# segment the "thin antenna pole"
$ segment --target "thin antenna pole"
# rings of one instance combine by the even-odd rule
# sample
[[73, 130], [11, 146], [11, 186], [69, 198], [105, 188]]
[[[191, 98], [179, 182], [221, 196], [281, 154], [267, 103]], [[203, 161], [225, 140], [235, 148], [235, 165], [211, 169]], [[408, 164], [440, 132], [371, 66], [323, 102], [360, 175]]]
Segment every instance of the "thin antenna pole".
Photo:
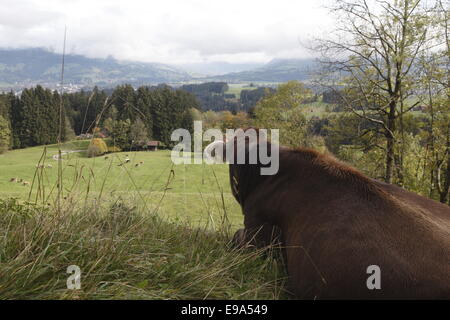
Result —
[[62, 212], [61, 211], [61, 203], [62, 187], [63, 189], [62, 183], [63, 179], [62, 178], [62, 153], [61, 149], [62, 131], [62, 126], [63, 122], [62, 120], [63, 100], [64, 86], [63, 88], [64, 82], [64, 76], [65, 56], [66, 42], [67, 26], [65, 26], [64, 33], [63, 49], [62, 60], [61, 70], [60, 87], [60, 96], [59, 115], [59, 119], [58, 144], [58, 184], [57, 182], [58, 188], [58, 197], [57, 201], [58, 205], [58, 213]]
[[67, 28], [65, 25], [64, 34], [63, 48], [62, 61], [61, 71], [60, 84], [60, 98], [59, 119], [59, 126], [58, 141], [59, 145], [61, 143], [62, 129], [62, 113], [63, 101], [62, 97], [64, 89], [63, 84], [64, 86], [64, 74], [65, 58], [66, 40]]

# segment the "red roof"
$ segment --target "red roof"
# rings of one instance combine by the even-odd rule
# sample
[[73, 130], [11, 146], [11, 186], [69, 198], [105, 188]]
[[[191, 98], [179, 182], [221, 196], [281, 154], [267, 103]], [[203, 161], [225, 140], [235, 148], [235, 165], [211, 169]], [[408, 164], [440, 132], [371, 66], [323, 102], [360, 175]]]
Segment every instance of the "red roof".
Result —
[[147, 144], [147, 146], [156, 146], [154, 147], [158, 146], [159, 142], [160, 141], [149, 141]]

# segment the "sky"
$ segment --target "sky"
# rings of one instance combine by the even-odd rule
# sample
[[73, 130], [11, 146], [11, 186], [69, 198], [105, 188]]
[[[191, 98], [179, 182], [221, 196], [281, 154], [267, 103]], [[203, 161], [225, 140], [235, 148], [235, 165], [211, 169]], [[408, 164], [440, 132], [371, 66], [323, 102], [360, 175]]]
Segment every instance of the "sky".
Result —
[[307, 58], [313, 55], [305, 46], [312, 38], [325, 34], [332, 26], [331, 17], [323, 6], [327, 0], [143, 0], [0, 0], [0, 47], [14, 48], [43, 47], [56, 52], [62, 52], [64, 28], [67, 25], [67, 37], [66, 52], [71, 53], [103, 58], [110, 56], [123, 60], [177, 64], [215, 62], [222, 61], [232, 63], [264, 63], [276, 58]]

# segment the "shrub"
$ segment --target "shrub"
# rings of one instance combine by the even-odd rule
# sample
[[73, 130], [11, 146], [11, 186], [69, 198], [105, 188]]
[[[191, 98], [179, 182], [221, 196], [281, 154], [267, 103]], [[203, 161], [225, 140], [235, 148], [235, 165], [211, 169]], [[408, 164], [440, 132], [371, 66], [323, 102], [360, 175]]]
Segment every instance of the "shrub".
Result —
[[89, 147], [88, 146], [87, 153], [88, 157], [95, 157], [101, 155], [102, 155], [108, 152], [108, 148], [105, 142], [100, 138], [95, 138], [91, 140]]
[[108, 153], [121, 152], [122, 150], [122, 149], [116, 146], [109, 146], [108, 149]]

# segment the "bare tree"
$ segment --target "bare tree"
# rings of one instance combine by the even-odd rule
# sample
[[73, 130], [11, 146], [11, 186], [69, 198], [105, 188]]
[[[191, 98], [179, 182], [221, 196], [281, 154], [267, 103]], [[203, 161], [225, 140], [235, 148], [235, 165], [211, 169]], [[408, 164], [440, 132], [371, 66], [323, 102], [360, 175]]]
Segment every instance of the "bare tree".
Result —
[[347, 109], [360, 117], [377, 125], [377, 131], [381, 132], [384, 143], [381, 147], [385, 152], [385, 181], [391, 184], [395, 172], [393, 167], [397, 166], [397, 175], [401, 181], [402, 169], [401, 148], [397, 147], [401, 139], [401, 120], [404, 115], [418, 105], [420, 101], [410, 102], [414, 91], [412, 86], [418, 58], [428, 40], [429, 14], [428, 9], [418, 0], [397, 0], [393, 1], [373, 0], [336, 0], [332, 11], [336, 14], [338, 25], [328, 39], [319, 39], [315, 49], [321, 51], [323, 71], [321, 79], [322, 84], [334, 90], [339, 96]]

